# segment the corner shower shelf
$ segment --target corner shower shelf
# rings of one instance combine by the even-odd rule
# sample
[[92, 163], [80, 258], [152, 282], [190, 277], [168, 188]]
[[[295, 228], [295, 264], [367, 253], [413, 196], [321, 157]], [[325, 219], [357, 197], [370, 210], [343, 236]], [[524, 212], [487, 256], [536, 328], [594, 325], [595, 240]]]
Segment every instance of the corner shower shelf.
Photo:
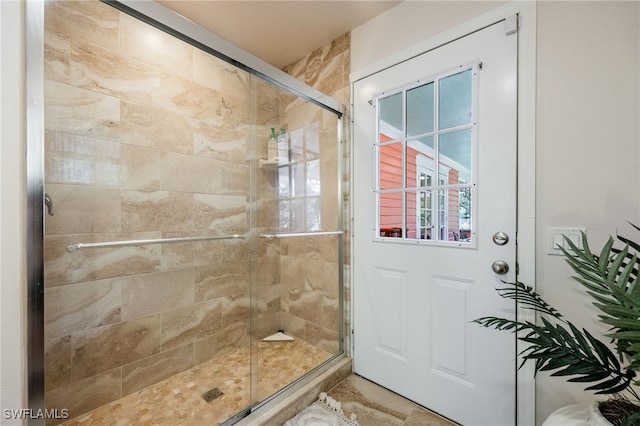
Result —
[[275, 169], [281, 166], [283, 166], [291, 164], [291, 163], [288, 159], [282, 158], [279, 158], [270, 160], [263, 159], [259, 159], [259, 167], [262, 168], [271, 169]]

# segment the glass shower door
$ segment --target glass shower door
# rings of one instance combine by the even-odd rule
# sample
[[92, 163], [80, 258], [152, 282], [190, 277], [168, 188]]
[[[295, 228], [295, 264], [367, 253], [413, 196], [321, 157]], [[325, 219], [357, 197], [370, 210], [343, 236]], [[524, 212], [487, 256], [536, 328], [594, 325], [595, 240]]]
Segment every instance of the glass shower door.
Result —
[[53, 205], [52, 214], [45, 217], [45, 395], [47, 408], [67, 409], [74, 420], [95, 410], [129, 423], [150, 418], [165, 424], [189, 423], [190, 416], [215, 424], [250, 406], [249, 320], [250, 316], [248, 217], [249, 164], [247, 154], [250, 108], [250, 74], [99, 1], [50, 1], [45, 8], [45, 189]]
[[[256, 358], [254, 366], [257, 400], [262, 401], [341, 352], [342, 298], [342, 248], [343, 240], [341, 216], [339, 118], [336, 114], [260, 80], [255, 80], [254, 91], [256, 99], [255, 172], [252, 182], [253, 230], [255, 237], [255, 262], [252, 270], [255, 299], [253, 330]], [[269, 158], [268, 141], [275, 132], [278, 145], [278, 158]]]

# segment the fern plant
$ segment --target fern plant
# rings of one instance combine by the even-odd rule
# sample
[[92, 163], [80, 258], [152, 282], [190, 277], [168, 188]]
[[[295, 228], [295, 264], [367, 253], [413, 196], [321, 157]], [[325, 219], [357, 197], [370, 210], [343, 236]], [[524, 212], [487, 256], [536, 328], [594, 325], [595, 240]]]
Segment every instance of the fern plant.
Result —
[[[610, 338], [615, 349], [615, 353], [605, 344], [596, 338], [585, 329], [579, 329], [548, 303], [529, 286], [522, 283], [504, 283], [504, 287], [496, 289], [501, 297], [517, 300], [523, 308], [534, 310], [538, 313], [539, 322], [517, 321], [495, 317], [480, 317], [473, 321], [485, 327], [520, 333], [517, 338], [529, 344], [520, 354], [523, 360], [521, 366], [528, 361], [535, 362], [534, 374], [540, 371], [553, 371], [550, 376], [566, 376], [569, 382], [590, 383], [585, 389], [600, 394], [609, 395], [627, 392], [636, 406], [640, 403], [640, 397], [634, 387], [640, 385], [640, 381], [636, 378], [640, 368], [640, 261], [637, 255], [640, 251], [640, 244], [628, 238], [617, 236], [618, 240], [625, 245], [621, 248], [614, 248], [614, 238], [609, 239], [598, 255], [591, 252], [586, 236], [582, 233], [582, 249], [565, 237], [569, 250], [561, 249], [564, 257], [575, 273], [574, 277], [593, 299], [593, 305], [597, 308], [599, 321], [611, 327], [606, 336]], [[640, 425], [640, 408], [629, 414], [625, 414], [625, 419], [619, 424], [630, 425]]]

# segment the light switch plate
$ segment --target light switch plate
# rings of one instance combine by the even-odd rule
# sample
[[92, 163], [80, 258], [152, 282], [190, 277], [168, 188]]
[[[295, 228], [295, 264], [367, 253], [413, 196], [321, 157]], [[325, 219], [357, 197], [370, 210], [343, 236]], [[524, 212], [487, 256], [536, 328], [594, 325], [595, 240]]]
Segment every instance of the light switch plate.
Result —
[[557, 247], [561, 244], [563, 248], [569, 250], [569, 246], [563, 237], [569, 238], [578, 248], [582, 248], [582, 241], [581, 232], [585, 232], [585, 228], [565, 227], [550, 227], [548, 230], [548, 254], [555, 255], [562, 255], [562, 251]]

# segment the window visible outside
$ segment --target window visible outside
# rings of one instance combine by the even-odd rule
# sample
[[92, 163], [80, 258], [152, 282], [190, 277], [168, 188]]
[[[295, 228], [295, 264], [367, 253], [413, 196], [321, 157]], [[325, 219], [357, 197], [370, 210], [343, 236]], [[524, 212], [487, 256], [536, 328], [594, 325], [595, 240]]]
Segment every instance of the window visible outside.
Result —
[[321, 205], [320, 201], [321, 189], [319, 145], [320, 135], [318, 122], [314, 122], [305, 127], [292, 130], [288, 133], [290, 152], [290, 162], [278, 167], [279, 203], [279, 223], [281, 231], [321, 231]]
[[472, 242], [472, 207], [475, 182], [473, 182], [473, 163], [475, 114], [473, 97], [475, 72], [472, 66], [390, 92], [382, 93], [376, 98], [377, 112], [377, 202], [378, 228], [377, 233], [380, 237], [419, 240]]

